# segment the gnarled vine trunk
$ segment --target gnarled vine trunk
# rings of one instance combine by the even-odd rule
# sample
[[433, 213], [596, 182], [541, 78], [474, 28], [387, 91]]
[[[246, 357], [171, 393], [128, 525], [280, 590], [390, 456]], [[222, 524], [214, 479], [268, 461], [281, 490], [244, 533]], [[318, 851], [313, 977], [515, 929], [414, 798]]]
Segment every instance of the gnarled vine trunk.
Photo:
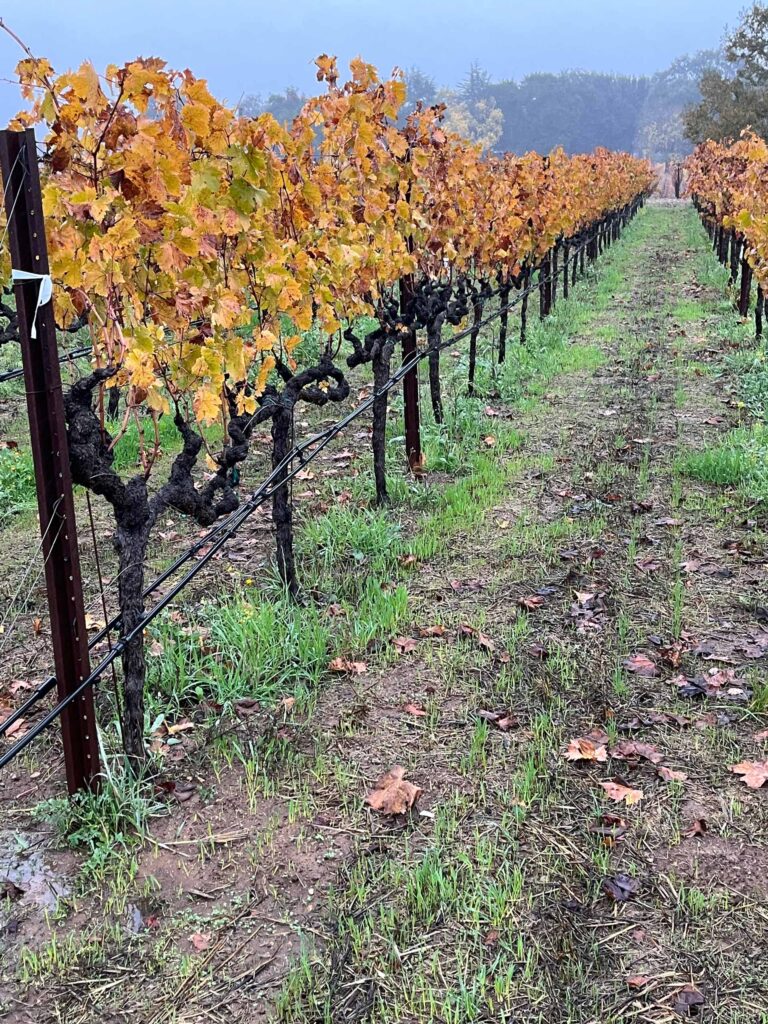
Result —
[[[272, 516], [275, 529], [276, 557], [279, 575], [290, 595], [295, 598], [299, 590], [296, 573], [293, 540], [293, 512], [290, 491], [290, 484], [286, 482], [287, 468], [284, 468], [275, 481], [277, 485], [272, 497]], [[292, 420], [292, 409], [287, 409], [278, 403], [273, 413], [271, 420], [272, 454], [272, 466], [273, 470], [279, 466], [291, 450]]]
[[506, 356], [506, 343], [508, 331], [509, 303], [512, 284], [509, 282], [500, 285], [499, 296], [499, 300], [501, 309], [500, 318], [498, 358], [498, 364], [504, 363]]
[[119, 604], [122, 618], [121, 634], [126, 636], [137, 630], [137, 634], [127, 644], [121, 654], [123, 676], [123, 711], [122, 726], [123, 748], [135, 768], [144, 761], [144, 688], [146, 673], [144, 638], [140, 628], [145, 612], [143, 592], [145, 585], [145, 563], [150, 532], [154, 521], [144, 487], [144, 494], [137, 493], [135, 506], [130, 504], [116, 511], [116, 527], [114, 542], [118, 558], [119, 577], [118, 582]]
[[[386, 471], [386, 434], [388, 403], [388, 395], [386, 391], [376, 397], [373, 404], [372, 444], [373, 454], [373, 463], [376, 497], [376, 503], [380, 506], [388, 505], [390, 501], [387, 490]], [[385, 386], [391, 375], [391, 360], [395, 345], [395, 339], [386, 335], [377, 347], [372, 360], [374, 388], [377, 393]]]
[[473, 320], [472, 328], [470, 336], [469, 355], [468, 386], [468, 395], [473, 396], [475, 392], [476, 360], [477, 354], [477, 345], [482, 317], [485, 301], [484, 297], [480, 296], [475, 299], [472, 304]]
[[427, 324], [427, 335], [429, 352], [428, 357], [428, 363], [430, 396], [434, 419], [436, 424], [442, 424], [444, 420], [444, 414], [441, 390], [440, 365], [440, 346], [442, 338], [442, 329], [446, 316], [445, 312], [441, 312]]

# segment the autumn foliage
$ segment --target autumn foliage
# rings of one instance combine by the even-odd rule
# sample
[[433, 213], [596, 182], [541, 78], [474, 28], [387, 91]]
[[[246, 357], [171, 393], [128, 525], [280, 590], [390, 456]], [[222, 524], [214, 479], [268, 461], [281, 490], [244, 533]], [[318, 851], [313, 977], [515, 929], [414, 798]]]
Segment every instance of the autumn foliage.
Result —
[[764, 293], [768, 288], [768, 143], [760, 137], [747, 131], [738, 141], [720, 143], [710, 140], [700, 145], [687, 162], [688, 190], [695, 198], [701, 213], [714, 227], [732, 233], [743, 245], [743, 255]]
[[[418, 109], [398, 128], [406, 88], [400, 76], [381, 81], [374, 67], [358, 59], [342, 83], [334, 58], [322, 56], [316, 62], [323, 93], [309, 100], [291, 124], [280, 125], [269, 115], [242, 117], [212, 96], [205, 81], [152, 57], [106, 68], [103, 76], [89, 63], [59, 76], [46, 59], [26, 58], [17, 67], [26, 107], [11, 127], [42, 126], [44, 209], [58, 325], [85, 323], [93, 347], [92, 370], [66, 397], [74, 478], [109, 501], [114, 508], [124, 630], [141, 626], [144, 563], [149, 532], [163, 509], [174, 508], [206, 526], [237, 506], [239, 471], [256, 424], [271, 423], [274, 467], [281, 467], [289, 451], [296, 403], [321, 405], [348, 397], [347, 371], [370, 362], [378, 391], [389, 377], [391, 360], [402, 337], [425, 330], [432, 349], [433, 407], [439, 420], [439, 340], [444, 321], [457, 326], [471, 311], [476, 325], [496, 287], [508, 296], [560, 241], [578, 238], [603, 219], [624, 212], [653, 183], [649, 165], [624, 154], [490, 156], [444, 127], [442, 107]], [[123, 654], [126, 695], [125, 743], [135, 757], [142, 752], [143, 639], [139, 634]], [[280, 572], [289, 589], [296, 590], [288, 487], [279, 485], [273, 498]], [[164, 484], [147, 486], [159, 453], [158, 418], [173, 416], [182, 447]], [[114, 468], [114, 446], [133, 421], [140, 439], [141, 472], [125, 482]], [[384, 459], [387, 395], [380, 393], [374, 407], [373, 443], [377, 498], [386, 501]], [[117, 426], [106, 421], [105, 399], [115, 388], [122, 395], [123, 411]], [[224, 444], [214, 452], [206, 428], [220, 423]], [[376, 318], [377, 329], [358, 335], [362, 315]], [[211, 476], [201, 484], [198, 463], [205, 453]]]

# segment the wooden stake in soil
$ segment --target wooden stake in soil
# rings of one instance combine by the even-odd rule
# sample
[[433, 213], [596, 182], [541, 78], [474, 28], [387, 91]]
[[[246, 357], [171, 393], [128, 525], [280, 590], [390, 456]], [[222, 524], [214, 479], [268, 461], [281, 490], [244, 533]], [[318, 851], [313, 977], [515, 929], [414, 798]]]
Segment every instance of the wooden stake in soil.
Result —
[[[50, 295], [45, 300], [49, 271], [34, 133], [31, 128], [23, 132], [0, 131], [0, 167], [5, 194], [8, 238], [13, 270], [35, 275], [30, 279], [14, 281], [39, 513], [58, 697], [65, 699], [90, 672], [72, 486], [56, 334]], [[68, 788], [70, 793], [92, 786], [100, 768], [92, 690], [88, 690], [61, 714], [62, 734]]]

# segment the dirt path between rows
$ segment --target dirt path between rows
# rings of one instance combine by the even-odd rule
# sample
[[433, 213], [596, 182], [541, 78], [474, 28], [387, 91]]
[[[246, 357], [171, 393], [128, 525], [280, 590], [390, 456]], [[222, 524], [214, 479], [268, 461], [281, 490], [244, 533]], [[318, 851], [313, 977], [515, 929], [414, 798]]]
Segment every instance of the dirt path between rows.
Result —
[[[503, 498], [470, 528], [448, 533], [436, 556], [413, 565], [409, 578], [412, 624], [383, 664], [324, 689], [312, 716], [292, 733], [297, 752], [268, 787], [248, 787], [237, 767], [219, 774], [216, 800], [198, 808], [194, 801], [152, 830], [160, 843], [137, 857], [135, 887], [149, 877], [141, 933], [105, 960], [34, 991], [35, 1010], [16, 1005], [7, 1020], [47, 1019], [132, 1021], [469, 1022], [576, 1024], [694, 1019], [742, 1024], [768, 1021], [768, 808], [765, 791], [747, 789], [729, 766], [763, 757], [765, 650], [766, 533], [764, 513], [737, 496], [703, 487], [681, 475], [676, 460], [685, 450], [710, 445], [739, 418], [723, 346], [723, 296], [704, 274], [708, 256], [688, 207], [651, 207], [614, 254], [622, 279], [615, 290], [597, 287], [590, 314], [572, 344], [602, 347], [600, 367], [557, 378], [537, 406], [513, 417], [526, 440], [500, 468], [507, 480]], [[396, 765], [423, 791], [412, 815], [383, 819], [361, 804], [379, 776]], [[85, 928], [90, 904], [67, 927]]]

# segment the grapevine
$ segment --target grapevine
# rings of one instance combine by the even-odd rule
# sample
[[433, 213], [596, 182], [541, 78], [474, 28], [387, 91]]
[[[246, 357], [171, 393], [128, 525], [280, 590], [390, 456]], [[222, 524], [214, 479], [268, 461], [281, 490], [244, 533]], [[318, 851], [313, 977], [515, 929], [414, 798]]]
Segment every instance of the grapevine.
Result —
[[[125, 699], [123, 738], [127, 753], [138, 762], [144, 755], [144, 566], [152, 528], [166, 509], [175, 509], [207, 527], [239, 506], [238, 477], [257, 424], [271, 423], [273, 468], [285, 465], [296, 405], [341, 402], [349, 395], [348, 371], [370, 362], [375, 386], [372, 444], [377, 501], [386, 503], [387, 382], [396, 348], [405, 336], [425, 332], [430, 352], [430, 387], [435, 420], [443, 420], [438, 357], [444, 325], [460, 326], [471, 313], [469, 391], [474, 387], [477, 340], [486, 305], [496, 292], [505, 308], [511, 292], [556, 263], [558, 247], [585, 238], [594, 227], [622, 214], [651, 187], [653, 176], [646, 161], [600, 149], [587, 156], [490, 156], [443, 126], [443, 107], [418, 108], [398, 127], [406, 89], [398, 75], [383, 81], [374, 67], [356, 59], [342, 82], [335, 59], [324, 55], [315, 62], [324, 92], [308, 101], [290, 125], [280, 125], [269, 115], [242, 117], [212, 96], [205, 81], [154, 58], [109, 66], [101, 76], [90, 63], [60, 75], [45, 58], [25, 57], [17, 68], [27, 106], [11, 127], [39, 126], [43, 131], [43, 194], [57, 324], [86, 329], [92, 348], [92, 368], [65, 396], [74, 481], [106, 499], [114, 513], [123, 634], [133, 636], [122, 653]], [[278, 568], [289, 592], [298, 593], [289, 489], [283, 473], [273, 494]], [[114, 467], [114, 447], [133, 423], [140, 439], [141, 471], [126, 480]], [[161, 416], [174, 417], [181, 448], [164, 480], [158, 480]], [[107, 415], [119, 390], [124, 410], [116, 424]], [[213, 424], [220, 424], [225, 441], [217, 451], [209, 441]], [[360, 335], [361, 317], [375, 317], [375, 330]], [[320, 337], [319, 353], [304, 342], [310, 330]], [[498, 357], [506, 356], [506, 317]], [[1, 272], [7, 280], [11, 269], [3, 252]], [[199, 481], [203, 458], [210, 476]], [[739, 212], [740, 231], [752, 230]]]

